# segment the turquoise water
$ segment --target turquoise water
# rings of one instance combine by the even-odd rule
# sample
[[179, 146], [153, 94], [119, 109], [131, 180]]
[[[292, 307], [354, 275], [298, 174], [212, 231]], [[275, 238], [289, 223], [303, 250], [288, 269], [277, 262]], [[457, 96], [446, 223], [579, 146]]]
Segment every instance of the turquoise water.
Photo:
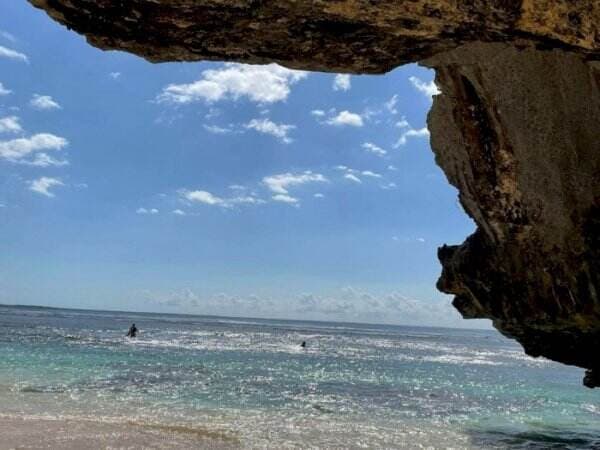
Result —
[[[358, 447], [509, 448], [600, 448], [600, 392], [581, 387], [582, 370], [524, 356], [519, 346], [492, 331], [466, 330], [165, 315], [0, 306], [0, 414], [12, 417], [82, 418], [119, 423], [125, 420], [156, 424], [198, 426], [232, 434], [246, 447]], [[135, 341], [124, 337], [131, 321], [142, 331]], [[307, 340], [306, 350], [298, 344]]]

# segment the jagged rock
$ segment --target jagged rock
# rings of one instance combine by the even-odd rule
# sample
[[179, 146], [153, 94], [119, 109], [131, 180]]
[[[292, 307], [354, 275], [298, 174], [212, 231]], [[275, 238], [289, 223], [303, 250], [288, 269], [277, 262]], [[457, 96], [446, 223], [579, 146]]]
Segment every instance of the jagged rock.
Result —
[[451, 183], [459, 189], [461, 202], [479, 227], [461, 246], [443, 246], [438, 253], [444, 269], [437, 287], [455, 295], [454, 305], [466, 318], [483, 317], [491, 319], [498, 331], [521, 342], [527, 353], [586, 368], [585, 386], [600, 387], [600, 140], [600, 2], [593, 0], [403, 0], [317, 0], [311, 1], [269, 0], [28, 0], [36, 6], [45, 9], [51, 17], [82, 34], [96, 47], [129, 51], [153, 61], [232, 60], [254, 63], [278, 62], [292, 68], [359, 73], [381, 73], [407, 62], [417, 61], [436, 70], [436, 79], [442, 93], [436, 97], [428, 120], [436, 159]]
[[[436, 82], [444, 94], [436, 97], [428, 119], [436, 159], [451, 183], [459, 189], [461, 204], [478, 225], [477, 231], [461, 246], [443, 247], [438, 251], [444, 270], [437, 286], [442, 290], [455, 295], [454, 305], [466, 318], [489, 318], [503, 334], [517, 339], [531, 356], [541, 356], [598, 371], [600, 360], [596, 349], [600, 349], [600, 63], [587, 61], [579, 55], [559, 50], [541, 52], [530, 48], [518, 49], [511, 45], [473, 43], [424, 61], [425, 65], [436, 69]], [[599, 381], [597, 373], [586, 378], [591, 385]]]
[[377, 0], [262, 0], [28, 0], [34, 5], [47, 11], [50, 16], [87, 37], [91, 44], [103, 49], [120, 49], [140, 55], [153, 62], [208, 60], [233, 60], [251, 63], [278, 62], [290, 67], [314, 70], [365, 73], [381, 73], [405, 63], [417, 61], [472, 41], [499, 42], [527, 41], [544, 48], [572, 48], [583, 54], [597, 54], [600, 50], [600, 2], [593, 0]]

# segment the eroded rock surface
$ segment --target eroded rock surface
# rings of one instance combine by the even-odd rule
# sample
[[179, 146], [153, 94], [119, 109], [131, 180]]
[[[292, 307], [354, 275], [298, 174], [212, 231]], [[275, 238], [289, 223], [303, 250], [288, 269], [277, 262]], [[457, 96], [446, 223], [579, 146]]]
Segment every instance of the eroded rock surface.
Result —
[[591, 387], [600, 385], [600, 62], [600, 2], [593, 0], [380, 0], [316, 0], [312, 1], [272, 0], [28, 0], [47, 11], [51, 17], [85, 35], [90, 43], [101, 48], [127, 50], [153, 61], [230, 60], [255, 63], [278, 62], [292, 68], [363, 73], [381, 73], [407, 62], [417, 61], [435, 69], [442, 94], [436, 96], [428, 121], [437, 162], [460, 192], [461, 203], [478, 224], [478, 230], [460, 246], [445, 246], [438, 251], [444, 270], [437, 286], [443, 291], [455, 295], [454, 305], [467, 318], [489, 318], [502, 333], [519, 341], [528, 353], [588, 369], [584, 383]]
[[[444, 269], [438, 285], [441, 290], [455, 295], [454, 305], [466, 318], [489, 318], [501, 332], [518, 340], [529, 355], [540, 356], [598, 371], [600, 343], [600, 63], [587, 61], [578, 55], [558, 50], [542, 52], [528, 48], [520, 49], [505, 44], [471, 44], [434, 57], [424, 64], [436, 68], [436, 81], [444, 94], [435, 98], [428, 120], [436, 159], [452, 184], [459, 189], [461, 203], [478, 225], [478, 230], [461, 245], [441, 248], [439, 254]], [[589, 372], [585, 384], [598, 385], [597, 375]]]
[[600, 2], [593, 0], [371, 0], [106, 0], [29, 0], [33, 5], [45, 9], [51, 17], [85, 35], [91, 44], [104, 49], [119, 49], [135, 53], [153, 61], [233, 60], [252, 63], [280, 62], [287, 66], [312, 70], [381, 73], [408, 62], [414, 62], [471, 41], [508, 42], [524, 39], [542, 48], [573, 48], [582, 53], [597, 53], [600, 49]]

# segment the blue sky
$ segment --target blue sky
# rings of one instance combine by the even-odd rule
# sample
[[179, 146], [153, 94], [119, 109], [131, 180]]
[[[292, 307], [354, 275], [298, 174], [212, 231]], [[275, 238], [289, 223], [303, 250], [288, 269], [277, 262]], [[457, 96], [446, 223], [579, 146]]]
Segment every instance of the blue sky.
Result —
[[153, 65], [140, 58], [120, 52], [101, 52], [24, 2], [2, 2], [0, 20], [0, 302], [75, 307], [431, 325], [482, 326], [481, 322], [463, 322], [434, 286], [440, 271], [435, 248], [444, 243], [460, 243], [474, 228], [456, 201], [456, 192], [434, 164], [425, 121], [435, 91], [433, 72], [410, 64], [383, 76], [351, 76], [293, 71], [274, 65], [262, 66], [216, 63], [173, 63]]

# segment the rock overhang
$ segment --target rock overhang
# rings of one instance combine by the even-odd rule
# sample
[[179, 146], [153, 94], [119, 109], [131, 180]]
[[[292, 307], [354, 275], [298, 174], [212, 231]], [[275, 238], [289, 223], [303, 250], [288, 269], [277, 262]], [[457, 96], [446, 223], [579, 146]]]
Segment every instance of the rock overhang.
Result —
[[277, 62], [289, 67], [308, 70], [363, 73], [383, 73], [403, 64], [422, 60], [470, 42], [509, 42], [515, 45], [532, 45], [542, 48], [564, 48], [592, 57], [600, 56], [600, 3], [593, 0], [464, 0], [453, 1], [433, 0], [314, 0], [310, 1], [276, 0], [28, 0], [35, 6], [43, 9], [53, 18], [85, 36], [92, 45], [104, 49], [119, 49], [139, 55], [153, 62], [211, 60], [231, 60], [250, 63]]

